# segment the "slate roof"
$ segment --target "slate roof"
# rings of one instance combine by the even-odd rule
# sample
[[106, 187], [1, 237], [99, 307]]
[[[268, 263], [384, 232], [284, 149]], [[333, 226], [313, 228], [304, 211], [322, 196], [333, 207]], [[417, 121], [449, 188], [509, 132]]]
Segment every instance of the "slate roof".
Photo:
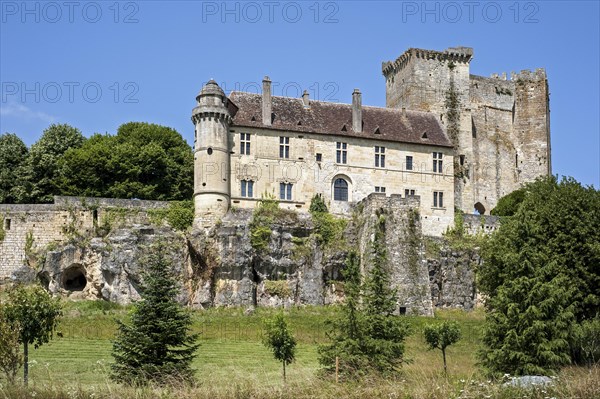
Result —
[[450, 147], [452, 144], [434, 114], [426, 112], [406, 110], [403, 117], [403, 110], [366, 106], [362, 106], [363, 132], [355, 132], [352, 128], [352, 105], [311, 100], [308, 108], [304, 107], [302, 98], [295, 98], [272, 96], [272, 112], [275, 116], [271, 126], [262, 125], [262, 95], [253, 93], [239, 92], [232, 92], [228, 99], [238, 108], [233, 118], [233, 125], [240, 126], [341, 136], [368, 138], [378, 140]]

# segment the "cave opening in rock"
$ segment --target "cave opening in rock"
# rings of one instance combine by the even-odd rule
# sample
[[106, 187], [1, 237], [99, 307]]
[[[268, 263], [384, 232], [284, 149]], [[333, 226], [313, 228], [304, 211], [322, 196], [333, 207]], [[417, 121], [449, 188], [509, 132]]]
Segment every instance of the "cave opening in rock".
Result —
[[75, 264], [66, 269], [63, 273], [62, 280], [62, 284], [63, 288], [69, 291], [83, 291], [87, 284], [87, 280], [85, 276], [85, 270], [82, 265]]

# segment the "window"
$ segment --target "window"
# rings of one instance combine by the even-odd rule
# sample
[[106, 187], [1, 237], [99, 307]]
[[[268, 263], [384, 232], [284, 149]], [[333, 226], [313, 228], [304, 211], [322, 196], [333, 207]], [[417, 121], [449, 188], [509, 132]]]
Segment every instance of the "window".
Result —
[[413, 170], [413, 157], [411, 156], [406, 156], [406, 170]]
[[289, 183], [280, 183], [280, 199], [285, 200], [291, 200], [292, 198], [292, 190], [293, 184]]
[[440, 152], [433, 152], [433, 173], [442, 173], [443, 169], [442, 164], [442, 158], [443, 154]]
[[245, 155], [250, 155], [250, 134], [248, 133], [241, 133], [240, 136], [240, 154]]
[[321, 162], [322, 160], [322, 154], [320, 153], [316, 153], [316, 162]]
[[5, 223], [4, 229], [6, 230], [10, 230], [11, 228], [11, 219], [6, 218], [4, 223]]
[[413, 189], [405, 189], [405, 197], [414, 196], [415, 196], [415, 190]]
[[384, 187], [379, 186], [375, 186], [375, 192], [378, 193], [384, 193], [386, 192], [386, 188]]
[[280, 137], [280, 158], [289, 158], [289, 137]]
[[348, 201], [348, 185], [347, 181], [341, 178], [339, 178], [334, 181], [334, 200], [337, 201]]
[[385, 166], [385, 147], [375, 146], [375, 167], [379, 167], [384, 168]]
[[337, 142], [336, 145], [336, 162], [339, 163], [343, 164], [347, 164], [347, 143]]
[[252, 198], [253, 196], [253, 187], [254, 181], [242, 180], [241, 183], [241, 196], [243, 197]]
[[433, 192], [433, 207], [439, 208], [443, 208], [443, 192]]

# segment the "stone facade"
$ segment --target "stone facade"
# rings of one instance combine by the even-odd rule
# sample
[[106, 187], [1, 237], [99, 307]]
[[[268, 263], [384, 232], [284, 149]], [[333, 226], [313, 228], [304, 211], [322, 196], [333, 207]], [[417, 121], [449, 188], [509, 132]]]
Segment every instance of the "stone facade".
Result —
[[475, 207], [480, 214], [488, 214], [495, 206], [499, 198], [519, 188], [522, 184], [551, 173], [550, 143], [549, 100], [548, 83], [545, 70], [512, 72], [508, 81], [506, 74], [494, 74], [489, 78], [471, 75], [469, 71], [473, 53], [473, 48], [460, 47], [447, 49], [443, 52], [410, 48], [394, 62], [384, 62], [382, 68], [386, 81], [386, 107], [404, 108], [431, 112], [440, 118], [454, 146], [455, 206], [470, 214]]
[[[192, 118], [195, 125], [196, 227], [209, 228], [231, 207], [254, 207], [262, 195], [274, 195], [286, 209], [306, 210], [313, 195], [320, 195], [325, 199], [331, 211], [341, 215], [348, 215], [352, 205], [374, 192], [384, 192], [389, 195], [419, 195], [421, 220], [425, 235], [440, 236], [453, 221], [455, 207], [466, 213], [488, 214], [500, 198], [538, 177], [551, 173], [549, 124], [548, 87], [545, 71], [513, 73], [510, 80], [496, 75], [486, 78], [469, 74], [474, 49], [460, 47], [439, 51], [410, 49], [393, 62], [385, 62], [382, 67], [386, 82], [386, 108], [363, 107], [360, 90], [354, 89], [351, 104], [328, 103], [310, 100], [307, 91], [298, 99], [271, 96], [271, 80], [265, 76], [262, 95], [234, 92], [227, 96], [214, 81], [208, 82], [198, 95]], [[336, 181], [343, 185], [344, 195], [336, 196]], [[385, 166], [378, 162], [385, 150]]]

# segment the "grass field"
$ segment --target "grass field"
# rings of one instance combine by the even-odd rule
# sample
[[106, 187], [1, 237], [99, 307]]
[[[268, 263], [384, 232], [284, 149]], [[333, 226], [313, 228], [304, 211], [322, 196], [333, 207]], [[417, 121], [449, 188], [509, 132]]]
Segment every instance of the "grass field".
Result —
[[[111, 341], [116, 329], [115, 319], [126, 319], [128, 310], [108, 303], [81, 302], [67, 304], [58, 335], [49, 343], [31, 352], [31, 390], [0, 388], [0, 397], [86, 398], [90, 397], [131, 398], [176, 397], [203, 398], [336, 397], [462, 398], [473, 397], [537, 397], [542, 398], [563, 397], [558, 393], [536, 391], [516, 396], [500, 396], [511, 390], [500, 390], [477, 372], [476, 360], [480, 331], [484, 317], [483, 312], [439, 311], [435, 318], [409, 317], [413, 332], [406, 342], [407, 356], [411, 360], [396, 380], [338, 384], [318, 378], [317, 345], [325, 340], [325, 320], [333, 315], [334, 308], [310, 307], [288, 310], [286, 314], [299, 343], [296, 362], [288, 368], [288, 384], [282, 385], [281, 366], [261, 343], [262, 320], [277, 311], [272, 309], [259, 309], [251, 315], [243, 315], [243, 309], [214, 309], [194, 313], [194, 330], [201, 333], [201, 346], [194, 364], [199, 382], [198, 387], [180, 390], [170, 396], [159, 389], [135, 391], [113, 384], [107, 376], [111, 360]], [[444, 378], [441, 373], [441, 354], [437, 351], [428, 351], [421, 332], [425, 323], [436, 322], [450, 318], [460, 322], [463, 339], [448, 350], [449, 378]], [[598, 370], [572, 368], [564, 371], [563, 375], [576, 382], [578, 389], [583, 390], [581, 396], [567, 395], [584, 398], [600, 397], [600, 389], [594, 381], [600, 379]]]

